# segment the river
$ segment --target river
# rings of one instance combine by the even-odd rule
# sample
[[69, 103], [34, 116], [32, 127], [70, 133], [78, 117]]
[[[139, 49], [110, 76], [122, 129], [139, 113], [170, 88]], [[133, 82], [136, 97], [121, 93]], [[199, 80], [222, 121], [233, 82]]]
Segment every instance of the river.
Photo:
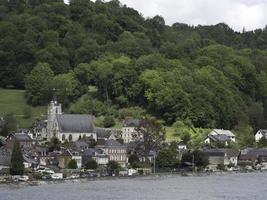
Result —
[[172, 175], [153, 177], [142, 177], [122, 179], [100, 180], [71, 183], [48, 184], [37, 186], [26, 186], [0, 185], [0, 200], [263, 200], [267, 199], [267, 173], [258, 172], [256, 173], [243, 173], [203, 176], [196, 176], [184, 177], [176, 175]]

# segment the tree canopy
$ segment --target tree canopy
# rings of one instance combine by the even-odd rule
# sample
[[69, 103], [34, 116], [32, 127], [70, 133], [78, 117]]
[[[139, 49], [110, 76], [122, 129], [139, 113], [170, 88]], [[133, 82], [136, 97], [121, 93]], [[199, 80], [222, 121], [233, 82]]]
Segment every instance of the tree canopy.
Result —
[[[147, 113], [162, 120], [169, 125], [177, 121], [191, 120], [194, 127], [232, 129], [240, 123], [241, 116], [246, 116], [248, 125], [255, 129], [266, 128], [267, 124], [267, 90], [267, 28], [252, 31], [236, 32], [226, 24], [222, 23], [209, 26], [191, 26], [177, 22], [170, 26], [165, 24], [164, 18], [158, 15], [150, 18], [144, 18], [138, 11], [121, 4], [118, 0], [107, 1], [72, 0], [66, 5], [63, 0], [49, 1], [29, 1], [0, 1], [0, 87], [7, 88], [26, 89], [26, 98], [31, 105], [46, 105], [55, 92], [65, 108], [73, 104], [70, 110], [74, 113], [81, 112], [85, 113], [110, 115], [110, 110], [105, 109], [106, 105], [113, 110], [138, 107]], [[79, 98], [85, 94], [88, 98], [82, 102]], [[89, 86], [95, 86], [96, 90], [93, 95]], [[91, 105], [97, 105], [93, 109]], [[75, 105], [76, 101], [80, 106]]]

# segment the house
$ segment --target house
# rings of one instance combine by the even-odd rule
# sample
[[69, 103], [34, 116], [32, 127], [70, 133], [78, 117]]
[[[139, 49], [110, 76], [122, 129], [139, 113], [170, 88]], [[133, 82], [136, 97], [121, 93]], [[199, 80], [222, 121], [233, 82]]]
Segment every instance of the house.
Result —
[[7, 149], [8, 148], [13, 149], [13, 148], [15, 141], [18, 141], [19, 143], [21, 148], [24, 149], [22, 148], [28, 149], [32, 149], [34, 145], [34, 141], [32, 139], [28, 134], [22, 133], [14, 133], [16, 134], [11, 134], [7, 137], [6, 142]]
[[107, 164], [109, 160], [108, 157], [102, 149], [98, 149], [91, 148], [84, 150], [81, 155], [82, 155], [82, 166], [85, 166], [88, 161], [92, 159], [96, 161], [98, 165], [105, 165]]
[[178, 143], [177, 146], [178, 150], [186, 150], [187, 149], [187, 145], [183, 142], [182, 141]]
[[239, 163], [244, 164], [255, 166], [257, 164], [265, 164], [265, 160], [267, 157], [267, 148], [249, 148], [242, 150], [240, 155], [239, 158]]
[[84, 140], [80, 140], [73, 142], [71, 146], [72, 146], [71, 149], [79, 152], [83, 151], [89, 148], [90, 148], [90, 144], [88, 143]]
[[209, 161], [209, 165], [206, 167], [210, 170], [216, 171], [218, 166], [220, 165], [224, 165], [225, 163], [224, 164], [225, 155], [225, 151], [220, 149], [206, 149], [205, 151], [204, 149], [204, 153], [208, 156]]
[[16, 133], [19, 134], [25, 134], [29, 135], [32, 140], [33, 138], [33, 134], [31, 129], [25, 129], [19, 128], [21, 129], [17, 129]]
[[204, 152], [209, 158], [209, 162], [208, 169], [215, 170], [217, 169], [218, 165], [225, 166], [237, 166], [238, 162], [238, 157], [240, 153], [239, 150], [233, 149], [205, 149]]
[[260, 131], [259, 129], [255, 135], [255, 141], [258, 142], [259, 142], [260, 139], [264, 137], [265, 137], [266, 140], [267, 138], [267, 129], [260, 129]]
[[52, 101], [49, 106], [48, 110], [47, 133], [44, 136], [50, 139], [53, 137], [57, 137], [62, 143], [66, 140], [71, 141], [76, 141], [81, 138], [87, 137], [91, 137], [95, 140], [97, 140], [97, 137], [95, 132], [95, 128], [93, 122], [93, 116], [91, 115], [69, 114], [63, 114], [61, 111], [61, 104], [58, 104], [56, 101]]
[[39, 165], [46, 166], [57, 166], [59, 165], [58, 158], [57, 160], [58, 153], [56, 152], [50, 152], [46, 154], [38, 155], [37, 159], [38, 158]]
[[236, 149], [226, 149], [225, 152], [225, 158], [224, 165], [228, 165], [237, 166], [238, 164], [238, 158], [240, 154], [240, 151]]
[[204, 142], [207, 144], [216, 143], [218, 143], [223, 144], [227, 146], [230, 142], [235, 142], [235, 135], [229, 130], [217, 129], [213, 129], [208, 135]]
[[75, 160], [77, 164], [77, 167], [80, 168], [81, 168], [82, 164], [82, 157], [79, 152], [75, 151], [70, 151], [68, 148], [67, 150], [63, 150], [65, 151], [59, 153], [56, 157], [58, 161], [58, 167], [60, 167], [62, 169], [68, 168], [68, 165], [71, 160]]
[[33, 134], [33, 138], [39, 139], [43, 138], [41, 137], [46, 134], [47, 130], [46, 127], [47, 129], [47, 121], [43, 120], [37, 120], [33, 123], [32, 130]]
[[127, 158], [127, 150], [126, 146], [115, 140], [106, 140], [105, 143], [104, 147], [102, 147], [102, 148], [107, 156], [108, 154], [109, 161], [113, 160], [114, 161], [118, 162], [122, 167], [125, 167], [128, 159]]
[[115, 140], [120, 138], [121, 136], [121, 130], [114, 129], [108, 128], [95, 128], [96, 133], [98, 141], [99, 139], [110, 140]]
[[81, 168], [82, 166], [82, 157], [79, 152], [75, 151], [71, 151], [71, 159], [76, 161], [77, 164], [77, 168]]
[[68, 165], [72, 158], [72, 155], [70, 151], [69, 150], [65, 150], [67, 151], [64, 151], [57, 155], [57, 157], [56, 157], [58, 161], [58, 167], [62, 169], [68, 168]]
[[137, 128], [138, 128], [140, 124], [140, 120], [138, 119], [125, 118], [122, 129], [122, 133], [121, 134], [123, 141], [125, 144], [138, 140], [142, 140], [143, 136], [141, 135], [137, 132]]
[[11, 149], [7, 148], [4, 146], [2, 147], [0, 147], [0, 169], [5, 168], [9, 168], [9, 167], [11, 163], [11, 153], [12, 155]]

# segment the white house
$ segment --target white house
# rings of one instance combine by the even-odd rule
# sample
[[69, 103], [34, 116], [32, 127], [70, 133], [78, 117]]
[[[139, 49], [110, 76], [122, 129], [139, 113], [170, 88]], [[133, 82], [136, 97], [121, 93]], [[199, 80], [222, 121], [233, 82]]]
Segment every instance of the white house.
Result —
[[255, 135], [255, 141], [258, 142], [259, 142], [259, 140], [263, 137], [265, 137], [267, 140], [267, 130], [265, 129], [260, 129], [260, 131], [259, 129]]
[[56, 137], [62, 142], [66, 140], [71, 141], [76, 141], [80, 138], [85, 137], [92, 137], [92, 139], [97, 140], [97, 137], [95, 132], [95, 128], [93, 122], [93, 117], [92, 115], [70, 114], [63, 114], [61, 111], [61, 104], [59, 104], [55, 101], [52, 101], [49, 107], [48, 108], [48, 112], [47, 131], [45, 137], [49, 139], [53, 138], [51, 137]]
[[137, 130], [136, 130], [140, 123], [140, 120], [136, 119], [126, 118], [123, 125], [122, 129], [122, 133], [121, 133], [123, 141], [126, 144], [143, 138], [142, 136], [138, 135], [138, 134]]
[[235, 135], [229, 130], [217, 129], [213, 129], [209, 134], [207, 138], [206, 138], [204, 142], [208, 144], [210, 144], [212, 142], [216, 142], [225, 143], [227, 146], [229, 142], [235, 142]]

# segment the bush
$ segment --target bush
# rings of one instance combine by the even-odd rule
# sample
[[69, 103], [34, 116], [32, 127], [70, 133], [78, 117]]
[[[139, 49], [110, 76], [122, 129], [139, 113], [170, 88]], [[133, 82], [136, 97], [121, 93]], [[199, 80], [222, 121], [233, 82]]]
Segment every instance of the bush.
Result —
[[103, 121], [103, 125], [106, 129], [107, 128], [111, 127], [115, 125], [115, 121], [113, 117], [111, 116], [105, 116], [105, 117]]
[[107, 165], [107, 167], [109, 174], [118, 174], [120, 167], [119, 163], [115, 161], [109, 161]]
[[85, 165], [85, 168], [88, 169], [92, 169], [96, 170], [98, 166], [97, 162], [95, 160], [91, 159], [90, 160], [89, 159]]
[[73, 159], [69, 161], [71, 162], [68, 163], [68, 168], [71, 169], [77, 169], [78, 167], [77, 168], [77, 164], [76, 160]]

